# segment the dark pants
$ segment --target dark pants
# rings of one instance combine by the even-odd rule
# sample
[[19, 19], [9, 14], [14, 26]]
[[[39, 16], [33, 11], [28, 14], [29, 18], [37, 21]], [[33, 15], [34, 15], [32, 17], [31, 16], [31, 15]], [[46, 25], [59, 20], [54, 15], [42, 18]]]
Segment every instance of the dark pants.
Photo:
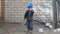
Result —
[[32, 32], [33, 28], [33, 19], [31, 18], [27, 18], [27, 23], [26, 23], [28, 31], [31, 30]]

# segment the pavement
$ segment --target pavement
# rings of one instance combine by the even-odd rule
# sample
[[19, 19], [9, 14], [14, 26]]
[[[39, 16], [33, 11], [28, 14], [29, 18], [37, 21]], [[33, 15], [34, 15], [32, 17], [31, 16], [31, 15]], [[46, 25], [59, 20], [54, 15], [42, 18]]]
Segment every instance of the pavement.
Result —
[[[18, 23], [3, 23], [5, 24], [0, 24], [0, 34], [26, 34], [26, 30], [27, 31], [26, 25], [25, 25]], [[38, 24], [34, 24], [34, 27], [33, 34], [60, 34], [60, 32], [55, 32], [47, 27], [43, 26], [45, 25]], [[44, 31], [40, 32], [42, 31], [38, 31], [42, 29]]]

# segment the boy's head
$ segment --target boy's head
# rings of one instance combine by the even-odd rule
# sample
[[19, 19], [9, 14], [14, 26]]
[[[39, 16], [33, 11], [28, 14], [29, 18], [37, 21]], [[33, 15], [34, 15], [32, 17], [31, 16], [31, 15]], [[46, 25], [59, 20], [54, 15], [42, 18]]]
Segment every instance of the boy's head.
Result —
[[29, 3], [27, 7], [28, 9], [32, 9], [33, 8], [33, 4], [31, 3]]

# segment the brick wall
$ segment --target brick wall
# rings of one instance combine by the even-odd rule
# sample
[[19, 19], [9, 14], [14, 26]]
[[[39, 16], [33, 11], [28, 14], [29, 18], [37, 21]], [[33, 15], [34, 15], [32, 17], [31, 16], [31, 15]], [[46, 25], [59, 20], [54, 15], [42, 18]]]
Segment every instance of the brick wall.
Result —
[[[46, 9], [47, 6], [49, 10], [49, 7], [48, 6], [50, 6], [48, 5], [48, 1], [46, 2], [46, 0], [39, 0], [38, 2], [37, 0], [5, 0], [5, 20], [6, 22], [25, 22], [23, 18], [24, 17], [24, 15], [27, 8], [26, 8], [26, 6], [30, 2], [32, 1], [34, 4], [38, 5], [39, 4], [40, 7], [42, 7], [43, 10], [42, 12], [45, 12], [46, 13], [45, 9]], [[43, 20], [46, 18], [44, 16], [40, 15], [41, 11], [39, 11], [38, 10], [36, 12], [39, 15], [35, 16], [37, 18], [37, 20], [42, 20], [42, 21], [47, 22]], [[50, 13], [51, 15], [52, 16], [52, 9], [51, 8], [52, 6], [50, 7], [50, 12], [47, 13]], [[50, 18], [52, 22], [52, 17]], [[45, 14], [42, 14], [45, 15]], [[42, 18], [42, 19], [39, 18]], [[45, 5], [44, 4], [45, 3]], [[46, 3], [45, 2], [46, 2]], [[42, 3], [43, 3], [43, 4]], [[47, 4], [47, 5], [46, 4]], [[45, 7], [44, 7], [45, 6]], [[49, 17], [49, 16], [48, 16]], [[48, 18], [47, 19], [48, 19]]]
[[8, 22], [24, 22], [24, 19], [23, 19], [26, 9], [26, 5], [27, 5], [29, 1], [32, 1], [30, 0], [5, 0], [5, 21]]

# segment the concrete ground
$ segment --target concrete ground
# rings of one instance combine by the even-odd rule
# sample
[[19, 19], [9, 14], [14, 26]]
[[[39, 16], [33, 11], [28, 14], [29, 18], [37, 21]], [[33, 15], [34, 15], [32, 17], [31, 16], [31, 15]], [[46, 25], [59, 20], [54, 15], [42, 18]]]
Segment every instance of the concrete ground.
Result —
[[[0, 34], [26, 34], [26, 29], [27, 31], [26, 25], [23, 25], [19, 23], [3, 23], [5, 24], [0, 24]], [[34, 27], [34, 29], [33, 34], [59, 34], [60, 32], [55, 32], [52, 30], [48, 28], [43, 26], [44, 25], [39, 24], [35, 24]], [[43, 32], [39, 32], [38, 29], [39, 28], [43, 28]], [[3, 27], [2, 28], [2, 26], [3, 26]]]

